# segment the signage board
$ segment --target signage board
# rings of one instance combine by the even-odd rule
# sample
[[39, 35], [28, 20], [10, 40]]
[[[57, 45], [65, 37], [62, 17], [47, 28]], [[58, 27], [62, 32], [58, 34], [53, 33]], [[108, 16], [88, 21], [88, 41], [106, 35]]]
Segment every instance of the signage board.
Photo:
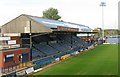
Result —
[[8, 43], [9, 45], [14, 44], [16, 44], [16, 40], [9, 40]]
[[28, 74], [34, 72], [34, 68], [32, 67], [27, 69], [26, 70], [27, 75]]
[[10, 37], [0, 37], [0, 41], [6, 40], [10, 40]]
[[79, 28], [73, 28], [69, 27], [57, 26], [57, 31], [74, 31], [78, 32], [79, 30]]

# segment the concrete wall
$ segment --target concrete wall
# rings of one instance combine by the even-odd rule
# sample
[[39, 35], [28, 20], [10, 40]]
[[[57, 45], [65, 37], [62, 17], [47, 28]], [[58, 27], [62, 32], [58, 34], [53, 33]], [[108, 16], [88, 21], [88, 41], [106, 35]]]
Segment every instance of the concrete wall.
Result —
[[18, 17], [9, 22], [2, 26], [2, 33], [21, 33], [19, 32], [23, 33], [24, 31], [24, 29], [23, 29], [25, 26], [26, 22], [24, 22], [28, 20], [29, 19], [25, 17], [21, 15], [21, 16]]
[[120, 31], [120, 0], [118, 3], [118, 28]]
[[[2, 68], [0, 68], [0, 74], [3, 74], [2, 73]], [[1, 76], [2, 75], [0, 75], [0, 76]]]
[[9, 22], [2, 26], [2, 33], [25, 33], [25, 27], [29, 26], [28, 25], [28, 21], [30, 21], [31, 20], [31, 23], [32, 27], [31, 25], [32, 32], [36, 33], [43, 32], [51, 32], [51, 29], [42, 25], [43, 24], [38, 23], [30, 19], [30, 18], [25, 15], [21, 15], [17, 17]]
[[1, 34], [1, 29], [2, 27], [0, 25], [0, 32]]
[[31, 27], [32, 34], [33, 33], [46, 32], [52, 32], [52, 28], [51, 30], [50, 28], [43, 25], [39, 23], [35, 22], [32, 20], [31, 23], [32, 26]]

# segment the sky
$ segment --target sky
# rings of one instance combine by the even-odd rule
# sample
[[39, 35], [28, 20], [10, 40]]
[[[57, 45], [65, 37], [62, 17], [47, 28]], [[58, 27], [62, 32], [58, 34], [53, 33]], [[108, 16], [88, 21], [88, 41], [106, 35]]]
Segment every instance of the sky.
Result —
[[18, 16], [22, 14], [26, 14], [36, 16], [42, 16], [42, 12], [47, 9], [51, 7], [58, 9], [59, 14], [62, 18], [60, 19], [67, 22], [71, 22], [88, 26], [93, 29], [96, 28], [102, 28], [102, 7], [99, 6], [101, 2], [106, 2], [106, 6], [104, 8], [104, 28], [107, 29], [117, 29], [118, 27], [118, 3], [120, 0], [0, 0], [0, 10], [1, 8], [0, 17], [0, 26], [1, 26]]

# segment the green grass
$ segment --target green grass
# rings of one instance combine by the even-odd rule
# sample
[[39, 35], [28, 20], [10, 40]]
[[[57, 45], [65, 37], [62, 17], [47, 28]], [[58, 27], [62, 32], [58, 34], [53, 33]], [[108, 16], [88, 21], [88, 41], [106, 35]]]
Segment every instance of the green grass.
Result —
[[42, 71], [35, 73], [33, 74], [36, 75], [117, 75], [118, 73], [118, 45], [113, 44], [113, 45], [111, 44], [109, 45], [101, 45], [97, 47], [94, 49], [90, 50], [87, 52], [81, 54], [77, 56], [71, 58], [65, 61], [55, 65]]

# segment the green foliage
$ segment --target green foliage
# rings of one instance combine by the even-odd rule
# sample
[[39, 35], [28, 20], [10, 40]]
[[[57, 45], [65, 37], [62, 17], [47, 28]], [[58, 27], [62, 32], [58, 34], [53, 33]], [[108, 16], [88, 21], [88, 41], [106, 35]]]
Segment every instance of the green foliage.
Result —
[[62, 17], [58, 15], [58, 10], [54, 8], [50, 8], [44, 11], [43, 12], [43, 18], [51, 19], [54, 20], [58, 20]]
[[102, 36], [102, 32], [100, 31], [99, 30], [97, 36]]
[[[107, 36], [109, 36], [120, 35], [120, 30], [114, 29], [105, 29], [104, 31], [104, 35]], [[99, 33], [95, 34], [95, 36], [102, 36], [102, 30], [98, 30], [96, 29], [92, 31], [97, 32]]]
[[106, 36], [110, 36], [119, 35], [119, 30], [115, 29], [117, 30], [113, 29], [108, 29], [104, 31], [105, 35]]

